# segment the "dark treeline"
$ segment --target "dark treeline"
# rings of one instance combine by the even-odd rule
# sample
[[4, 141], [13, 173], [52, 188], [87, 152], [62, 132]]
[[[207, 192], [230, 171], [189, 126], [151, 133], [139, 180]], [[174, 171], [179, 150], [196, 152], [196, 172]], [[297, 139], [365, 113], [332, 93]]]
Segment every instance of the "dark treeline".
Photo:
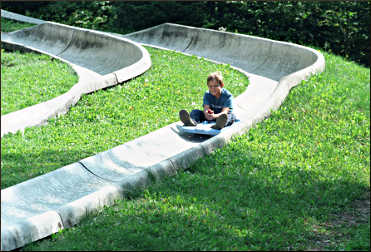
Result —
[[145, 1], [141, 2], [105, 1], [62, 2], [7, 2], [2, 2], [3, 9], [34, 17], [81, 27], [123, 33], [127, 33], [150, 27], [167, 22], [214, 29], [222, 28], [229, 31], [296, 43], [304, 45], [316, 46], [329, 52], [337, 54], [370, 67], [370, 59], [369, 55], [370, 47], [369, 33], [370, 21], [370, 1], [273, 1], [269, 2], [259, 1], [202, 1], [182, 2], [176, 1], [162, 2]]

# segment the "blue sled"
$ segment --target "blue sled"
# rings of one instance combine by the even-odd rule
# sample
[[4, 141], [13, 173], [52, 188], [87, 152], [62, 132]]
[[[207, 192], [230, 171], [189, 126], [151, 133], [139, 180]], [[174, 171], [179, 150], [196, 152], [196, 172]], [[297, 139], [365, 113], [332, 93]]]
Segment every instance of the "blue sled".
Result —
[[[228, 129], [230, 126], [225, 127], [220, 130], [214, 129], [211, 128], [211, 126], [215, 125], [215, 122], [211, 122], [205, 121], [202, 123], [196, 125], [198, 126], [181, 126], [182, 131], [188, 133], [196, 134], [209, 135], [215, 136], [216, 135], [223, 131], [228, 130]], [[237, 119], [231, 126], [239, 122], [240, 120]]]

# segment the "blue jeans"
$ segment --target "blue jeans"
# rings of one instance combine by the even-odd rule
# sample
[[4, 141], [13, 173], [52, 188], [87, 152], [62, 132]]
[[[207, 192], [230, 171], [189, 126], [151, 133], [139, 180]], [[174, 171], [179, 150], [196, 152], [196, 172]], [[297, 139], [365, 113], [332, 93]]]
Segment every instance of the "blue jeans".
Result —
[[[202, 122], [207, 120], [203, 112], [203, 111], [195, 109], [191, 111], [190, 116], [192, 119], [198, 123], [202, 123]], [[229, 126], [233, 124], [236, 119], [236, 116], [232, 113], [228, 113], [227, 117], [227, 121], [225, 126]], [[215, 122], [217, 120], [212, 120], [210, 121], [208, 120], [210, 122], [214, 121]]]

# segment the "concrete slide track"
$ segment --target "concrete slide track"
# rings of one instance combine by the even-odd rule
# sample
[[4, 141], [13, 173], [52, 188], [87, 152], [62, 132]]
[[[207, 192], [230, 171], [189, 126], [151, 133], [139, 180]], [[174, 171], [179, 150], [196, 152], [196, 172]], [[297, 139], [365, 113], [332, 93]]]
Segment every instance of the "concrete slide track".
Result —
[[115, 36], [129, 39], [145, 45], [166, 49], [174, 50], [207, 58], [211, 60], [230, 64], [250, 78], [250, 84], [246, 91], [235, 99], [236, 113], [241, 122], [213, 137], [205, 138], [184, 134], [180, 130], [181, 121], [176, 122], [134, 140], [40, 176], [7, 188], [1, 191], [1, 242], [1, 250], [11, 250], [47, 236], [59, 230], [76, 224], [87, 214], [104, 205], [109, 205], [116, 199], [124, 197], [126, 192], [148, 184], [154, 179], [159, 179], [163, 176], [174, 174], [179, 170], [187, 168], [202, 156], [210, 154], [214, 149], [224, 146], [234, 135], [243, 134], [256, 123], [262, 120], [281, 105], [291, 88], [310, 76], [324, 70], [325, 62], [323, 56], [315, 50], [298, 45], [256, 37], [166, 23], [152, 28], [126, 35], [115, 34]]

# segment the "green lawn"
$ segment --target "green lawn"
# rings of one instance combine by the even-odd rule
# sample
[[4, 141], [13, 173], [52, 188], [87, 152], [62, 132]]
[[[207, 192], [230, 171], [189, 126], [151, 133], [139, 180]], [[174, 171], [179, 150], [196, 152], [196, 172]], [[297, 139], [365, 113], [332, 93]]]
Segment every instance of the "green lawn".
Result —
[[[335, 226], [336, 217], [347, 212], [355, 212], [354, 201], [369, 197], [370, 187], [370, 120], [369, 111], [370, 91], [369, 70], [335, 56], [324, 53], [326, 60], [326, 71], [293, 89], [279, 110], [245, 134], [235, 138], [228, 145], [201, 159], [186, 171], [165, 179], [129, 196], [127, 200], [117, 201], [114, 206], [107, 207], [88, 217], [76, 226], [24, 247], [23, 250], [303, 250], [308, 249], [343, 250], [370, 250], [370, 218]], [[127, 88], [135, 90], [128, 82]]]
[[16, 111], [51, 99], [68, 91], [78, 81], [78, 77], [69, 65], [46, 55], [34, 53], [8, 52], [2, 49], [1, 54], [1, 115]]

